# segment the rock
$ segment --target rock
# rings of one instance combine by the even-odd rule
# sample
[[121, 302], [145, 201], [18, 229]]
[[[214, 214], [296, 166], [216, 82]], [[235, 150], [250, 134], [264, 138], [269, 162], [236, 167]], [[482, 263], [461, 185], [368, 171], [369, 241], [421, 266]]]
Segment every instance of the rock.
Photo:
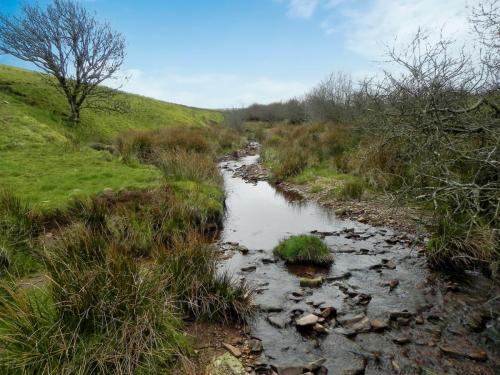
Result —
[[415, 318], [415, 323], [420, 325], [423, 324], [424, 324], [424, 320], [422, 316], [420, 315]]
[[383, 259], [382, 262], [383, 267], [387, 268], [388, 269], [396, 269], [397, 266], [395, 261], [391, 259], [392, 260]]
[[377, 319], [370, 320], [372, 331], [376, 332], [380, 332], [386, 330], [384, 329], [388, 328], [388, 323], [385, 321]]
[[300, 290], [292, 292], [292, 295], [296, 297], [304, 297], [305, 295], [304, 291], [303, 290]]
[[349, 369], [343, 370], [342, 375], [361, 375], [365, 374], [365, 370], [367, 363], [366, 359], [362, 358], [358, 359], [355, 359]]
[[337, 209], [335, 211], [335, 215], [338, 216], [344, 216], [346, 213], [346, 209], [342, 208]]
[[321, 317], [325, 318], [326, 319], [333, 317], [335, 317], [337, 312], [335, 308], [333, 307], [325, 307], [321, 308]]
[[274, 367], [273, 365], [274, 369], [278, 375], [302, 375], [303, 372], [302, 367], [292, 367], [284, 366]]
[[368, 304], [371, 300], [373, 298], [369, 295], [364, 293], [361, 293], [356, 296], [355, 297], [353, 301], [355, 304], [364, 306]]
[[226, 343], [222, 343], [222, 344], [226, 350], [228, 350], [231, 354], [237, 358], [239, 358], [242, 354], [240, 350], [236, 347], [232, 345]]
[[356, 314], [358, 315], [351, 314], [347, 314], [339, 318], [337, 318], [338, 323], [344, 326], [347, 325], [351, 325], [358, 322], [362, 320], [367, 317], [363, 314]]
[[318, 323], [317, 323], [313, 326], [313, 330], [318, 333], [323, 334], [327, 333], [328, 331], [324, 326]]
[[277, 328], [281, 329], [285, 328], [286, 324], [286, 323], [283, 319], [276, 316], [268, 316], [267, 319], [270, 324]]
[[473, 347], [469, 345], [454, 346], [446, 345], [440, 345], [439, 347], [442, 352], [450, 356], [462, 358], [467, 358], [473, 360], [481, 361], [485, 361], [489, 358], [487, 354], [483, 349]]
[[251, 339], [249, 342], [250, 351], [253, 353], [258, 353], [262, 352], [263, 348], [263, 346], [261, 340], [255, 339]]
[[411, 318], [413, 315], [414, 314], [406, 310], [401, 310], [403, 311], [393, 311], [389, 313], [389, 316], [390, 320], [396, 320], [399, 318]]
[[239, 246], [238, 249], [243, 255], [245, 255], [249, 253], [249, 249], [243, 246]]
[[276, 263], [276, 260], [275, 259], [267, 258], [262, 258], [261, 261], [264, 264], [269, 264]]
[[241, 271], [246, 272], [251, 272], [255, 271], [257, 267], [255, 266], [249, 266], [241, 268]]
[[369, 332], [371, 329], [371, 324], [370, 320], [366, 317], [365, 318], [349, 327], [359, 333], [365, 332]]
[[399, 280], [395, 279], [391, 280], [390, 280], [384, 283], [384, 286], [389, 286], [389, 290], [391, 291], [396, 288], [399, 284]]
[[305, 365], [303, 369], [307, 371], [313, 372], [319, 369], [326, 361], [326, 359], [324, 358], [320, 358], [320, 359], [310, 362], [309, 363]]
[[349, 329], [338, 327], [340, 328], [334, 328], [333, 331], [334, 332], [338, 334], [342, 335], [346, 337], [353, 337], [357, 335], [357, 332], [351, 329]]
[[339, 280], [346, 279], [352, 276], [353, 275], [349, 272], [345, 272], [340, 274], [328, 276], [326, 279], [327, 281], [332, 282], [330, 281], [335, 281]]
[[260, 304], [259, 307], [260, 310], [264, 312], [279, 312], [283, 311], [283, 308], [280, 306], [276, 305], [264, 304]]
[[315, 325], [318, 321], [319, 317], [313, 314], [308, 314], [296, 320], [296, 325], [299, 327], [306, 327]]
[[220, 356], [215, 357], [207, 367], [206, 372], [207, 375], [242, 375], [246, 374], [245, 370], [239, 360], [229, 353], [226, 353]]
[[393, 342], [399, 345], [404, 345], [409, 343], [410, 342], [410, 338], [406, 336], [399, 336], [394, 338], [393, 337]]
[[299, 280], [301, 288], [302, 287], [317, 287], [321, 286], [323, 282], [323, 278], [322, 277], [319, 277], [315, 278], [300, 278]]

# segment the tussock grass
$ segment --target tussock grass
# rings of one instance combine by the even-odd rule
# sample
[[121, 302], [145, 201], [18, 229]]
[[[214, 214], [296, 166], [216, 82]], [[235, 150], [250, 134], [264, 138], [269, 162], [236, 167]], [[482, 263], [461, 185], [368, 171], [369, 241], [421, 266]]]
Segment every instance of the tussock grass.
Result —
[[342, 187], [340, 192], [340, 196], [347, 199], [355, 199], [359, 200], [362, 196], [365, 189], [365, 185], [362, 180], [358, 179], [352, 179], [354, 180], [347, 181], [344, 183]]
[[184, 150], [175, 150], [177, 151], [164, 152], [158, 157], [157, 166], [166, 178], [172, 180], [188, 180], [202, 183], [205, 182], [218, 186], [222, 186], [222, 178], [217, 166], [211, 157], [201, 154], [194, 154]]
[[282, 241], [273, 250], [274, 254], [285, 260], [286, 263], [293, 264], [328, 266], [333, 262], [333, 258], [328, 247], [326, 245], [321, 239], [311, 235], [296, 235], [288, 238]]
[[251, 301], [253, 292], [249, 286], [244, 283], [235, 281], [229, 274], [217, 271], [217, 255], [213, 246], [197, 234], [192, 232], [186, 236], [177, 237], [171, 249], [161, 254], [159, 260], [164, 271], [171, 276], [170, 282], [167, 286], [170, 293], [175, 296], [185, 311], [195, 319], [200, 320], [218, 321], [227, 322], [232, 320], [243, 321], [252, 313]]

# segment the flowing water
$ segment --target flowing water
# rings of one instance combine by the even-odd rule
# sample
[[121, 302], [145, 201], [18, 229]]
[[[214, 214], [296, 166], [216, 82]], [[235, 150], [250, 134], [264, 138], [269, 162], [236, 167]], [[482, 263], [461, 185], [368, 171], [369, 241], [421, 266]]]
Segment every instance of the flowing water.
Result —
[[[221, 163], [227, 195], [227, 213], [221, 238], [222, 248], [236, 244], [248, 248], [248, 253], [228, 250], [229, 254], [222, 263], [223, 267], [257, 288], [255, 299], [259, 309], [251, 324], [251, 335], [263, 341], [264, 353], [260, 360], [279, 367], [300, 366], [320, 358], [326, 358], [324, 365], [330, 374], [359, 374], [425, 373], [429, 368], [437, 373], [494, 374], [499, 368], [497, 301], [492, 296], [496, 290], [490, 290], [474, 295], [471, 288], [444, 282], [428, 271], [423, 254], [409, 245], [411, 238], [386, 228], [378, 228], [352, 221], [337, 218], [333, 213], [312, 202], [302, 201], [279, 192], [267, 182], [247, 183], [241, 178], [233, 176], [233, 171], [241, 165], [257, 163], [258, 155]], [[322, 237], [333, 253], [335, 261], [330, 270], [304, 267], [288, 267], [282, 262], [273, 258], [272, 250], [280, 240], [291, 235], [311, 232]], [[338, 318], [326, 321], [327, 333], [319, 334], [311, 330], [299, 331], [294, 322], [297, 317], [309, 313], [320, 314], [323, 307], [335, 307]], [[352, 326], [348, 319], [359, 320], [361, 314], [371, 320], [378, 319], [389, 326], [381, 332], [374, 332], [367, 327]], [[313, 277], [321, 274], [326, 281], [319, 288], [300, 288], [299, 276]], [[465, 353], [456, 353], [461, 347]], [[353, 327], [357, 335], [351, 336]]]

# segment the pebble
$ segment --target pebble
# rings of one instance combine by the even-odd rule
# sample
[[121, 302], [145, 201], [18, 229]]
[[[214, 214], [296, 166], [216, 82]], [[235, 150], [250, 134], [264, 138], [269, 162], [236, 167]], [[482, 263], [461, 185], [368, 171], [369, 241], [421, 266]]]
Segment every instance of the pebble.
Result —
[[473, 360], [481, 361], [485, 361], [488, 359], [488, 355], [484, 350], [467, 345], [454, 346], [448, 345], [440, 345], [439, 347], [442, 352], [450, 356], [466, 358]]
[[267, 319], [270, 324], [277, 328], [281, 329], [285, 328], [286, 324], [286, 322], [281, 318], [274, 316], [268, 316], [268, 318]]
[[375, 332], [380, 332], [388, 328], [388, 323], [385, 321], [377, 319], [374, 319], [370, 321], [372, 330]]
[[226, 350], [228, 350], [234, 357], [239, 358], [242, 354], [240, 350], [234, 346], [230, 344], [224, 343], [222, 343], [222, 344]]
[[401, 336], [393, 338], [393, 342], [397, 344], [402, 345], [406, 344], [410, 342], [410, 338], [406, 336]]
[[315, 325], [318, 321], [319, 317], [313, 314], [308, 314], [296, 320], [296, 325], [299, 327], [304, 327], [311, 326]]
[[251, 272], [255, 271], [257, 267], [255, 266], [249, 266], [241, 268], [241, 271], [246, 272]]

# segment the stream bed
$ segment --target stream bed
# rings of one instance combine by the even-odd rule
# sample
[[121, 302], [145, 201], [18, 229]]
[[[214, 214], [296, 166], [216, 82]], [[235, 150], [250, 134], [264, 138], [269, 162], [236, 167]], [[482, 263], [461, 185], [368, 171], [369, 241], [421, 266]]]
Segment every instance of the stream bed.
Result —
[[[338, 375], [359, 374], [500, 374], [500, 354], [498, 306], [498, 289], [478, 274], [470, 273], [463, 277], [468, 282], [459, 284], [428, 271], [421, 246], [413, 246], [414, 238], [410, 235], [339, 218], [320, 205], [283, 194], [266, 181], [250, 183], [233, 174], [242, 166], [258, 163], [258, 154], [222, 162], [220, 166], [225, 180], [227, 212], [219, 246], [224, 253], [221, 267], [256, 288], [255, 301], [258, 310], [250, 323], [250, 335], [262, 342], [263, 352], [256, 355], [254, 371], [258, 373], [270, 373], [271, 366], [279, 374], [295, 374], [306, 372], [308, 364], [313, 373]], [[331, 268], [289, 267], [273, 257], [272, 250], [280, 240], [292, 235], [310, 233], [322, 237], [336, 259]], [[322, 276], [322, 285], [315, 287], [300, 287], [300, 277], [312, 278]], [[312, 314], [314, 323], [300, 327], [297, 321]]]

